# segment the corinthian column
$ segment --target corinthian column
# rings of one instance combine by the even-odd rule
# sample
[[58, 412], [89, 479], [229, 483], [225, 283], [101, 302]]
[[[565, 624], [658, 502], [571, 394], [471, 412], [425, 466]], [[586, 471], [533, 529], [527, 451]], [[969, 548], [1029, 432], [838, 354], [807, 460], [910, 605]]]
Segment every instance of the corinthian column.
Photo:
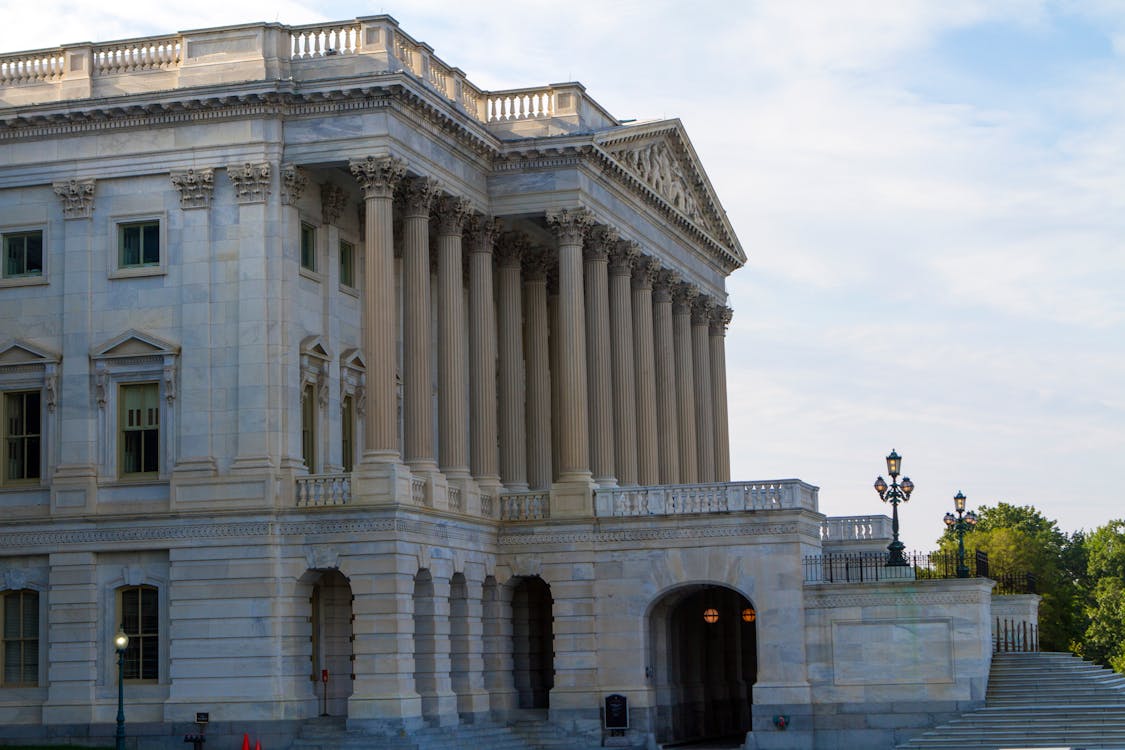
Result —
[[438, 354], [439, 456], [441, 469], [447, 478], [468, 478], [469, 472], [467, 390], [468, 380], [465, 336], [463, 267], [462, 258], [462, 228], [470, 209], [468, 201], [462, 198], [443, 196], [438, 203]]
[[653, 285], [653, 314], [656, 400], [658, 417], [659, 455], [659, 484], [677, 484], [681, 482], [680, 467], [678, 416], [676, 393], [676, 364], [672, 312], [672, 288], [679, 280], [671, 270], [660, 268], [655, 275]]
[[501, 481], [508, 490], [518, 492], [527, 490], [524, 372], [523, 349], [523, 319], [521, 285], [521, 257], [528, 243], [520, 234], [506, 233], [501, 238], [497, 247], [498, 263], [499, 309], [498, 329], [499, 347], [499, 440]]
[[638, 245], [630, 241], [618, 241], [611, 250], [609, 263], [609, 303], [612, 361], [612, 398], [614, 411], [615, 465], [618, 483], [622, 485], [636, 485], [638, 473], [636, 389], [634, 359], [634, 338], [630, 286], [632, 265], [638, 254]]
[[[547, 211], [547, 221], [557, 234], [559, 245], [559, 341], [561, 421], [560, 470], [559, 483], [589, 484], [591, 477], [589, 466], [589, 443], [584, 295], [582, 256], [583, 240], [593, 220], [587, 210], [579, 208]], [[586, 508], [572, 507], [565, 512], [584, 513]]]
[[393, 196], [395, 187], [405, 173], [404, 162], [392, 157], [368, 158], [350, 162], [351, 171], [363, 189], [365, 198], [365, 264], [362, 331], [366, 370], [366, 407], [364, 423], [364, 463], [394, 462], [399, 458], [397, 427], [395, 287], [393, 247]]
[[724, 306], [715, 306], [712, 310], [710, 330], [710, 352], [712, 387], [715, 463], [715, 481], [724, 482], [730, 481], [730, 449], [729, 445], [727, 387], [725, 351], [725, 334], [732, 317], [732, 309]]
[[470, 397], [471, 472], [485, 494], [496, 494], [500, 482], [498, 454], [497, 409], [496, 383], [497, 335], [495, 302], [493, 290], [493, 247], [498, 231], [498, 222], [478, 216], [471, 217], [469, 228], [471, 240], [470, 249]]
[[699, 292], [689, 284], [684, 281], [673, 290], [673, 321], [676, 375], [676, 396], [679, 432], [680, 482], [687, 484], [699, 482], [698, 476], [694, 398], [694, 370], [692, 356], [691, 325], [691, 307]]
[[588, 378], [590, 445], [590, 463], [594, 480], [600, 487], [616, 486], [614, 416], [612, 365], [611, 359], [608, 278], [608, 255], [610, 248], [616, 245], [620, 239], [616, 230], [601, 226], [593, 228], [585, 250], [584, 280], [585, 284], [586, 339]]
[[713, 409], [713, 396], [710, 361], [709, 324], [712, 304], [708, 297], [701, 296], [692, 307], [691, 323], [692, 355], [694, 371], [694, 405], [696, 426], [698, 482], [715, 482], [715, 467]]
[[527, 371], [527, 402], [526, 406], [528, 483], [531, 489], [549, 489], [552, 479], [551, 382], [547, 300], [547, 267], [549, 260], [543, 248], [536, 248], [524, 254], [525, 356]]
[[642, 487], [660, 484], [656, 373], [654, 346], [653, 302], [652, 284], [655, 265], [651, 257], [641, 256], [635, 261], [632, 278], [633, 346], [636, 392], [637, 481]]
[[405, 460], [414, 471], [431, 471], [436, 467], [433, 440], [432, 396], [431, 379], [429, 218], [431, 205], [437, 194], [437, 183], [427, 178], [415, 177], [404, 181], [401, 190], [404, 217], [403, 276], [404, 319], [403, 323], [404, 417]]

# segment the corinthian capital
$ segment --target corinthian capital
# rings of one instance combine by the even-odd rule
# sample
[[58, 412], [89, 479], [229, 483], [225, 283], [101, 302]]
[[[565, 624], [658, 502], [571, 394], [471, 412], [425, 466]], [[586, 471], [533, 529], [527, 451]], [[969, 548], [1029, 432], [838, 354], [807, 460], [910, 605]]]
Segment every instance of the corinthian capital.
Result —
[[502, 220], [480, 214], [471, 214], [466, 221], [465, 231], [470, 239], [470, 253], [486, 253], [491, 254], [501, 234], [503, 225]]
[[711, 314], [714, 303], [709, 296], [701, 293], [694, 301], [691, 308], [692, 316], [692, 324], [702, 326], [709, 325]]
[[654, 272], [653, 277], [654, 300], [658, 302], [667, 302], [671, 301], [673, 291], [677, 284], [681, 283], [678, 275], [670, 269], [661, 267]]
[[524, 253], [528, 251], [530, 243], [526, 236], [517, 232], [506, 232], [501, 235], [497, 244], [497, 256], [499, 265], [503, 267], [519, 267]]
[[282, 202], [286, 204], [296, 204], [308, 183], [307, 173], [298, 166], [291, 164], [285, 164], [281, 166], [282, 184]]
[[695, 286], [688, 282], [681, 281], [673, 287], [673, 300], [677, 311], [690, 313], [692, 307], [699, 294], [699, 290]]
[[610, 252], [620, 240], [620, 235], [616, 229], [602, 225], [596, 225], [590, 230], [584, 249], [585, 258], [589, 260], [602, 261], [607, 260]]
[[632, 284], [635, 289], [651, 289], [653, 285], [654, 275], [658, 267], [655, 261], [651, 256], [643, 255], [638, 255], [633, 264], [632, 280]]
[[242, 204], [265, 202], [269, 196], [270, 190], [271, 167], [268, 162], [252, 163], [247, 162], [241, 165], [231, 165], [227, 167], [227, 174], [234, 186], [236, 202]]
[[593, 224], [593, 217], [587, 209], [581, 207], [572, 209], [554, 209], [546, 212], [546, 218], [548, 223], [555, 231], [560, 244], [567, 245], [581, 244], [589, 229]]
[[342, 215], [347, 202], [347, 195], [344, 189], [333, 183], [327, 182], [322, 184], [320, 188], [322, 216], [324, 223], [332, 224]]
[[206, 208], [210, 206], [214, 187], [213, 176], [214, 170], [210, 168], [198, 169], [177, 170], [170, 173], [170, 178], [173, 186], [180, 192], [181, 209]]
[[365, 198], [393, 198], [394, 189], [405, 174], [405, 163], [400, 159], [393, 157], [378, 157], [368, 156], [363, 159], [350, 160], [349, 165], [350, 171], [364, 191]]
[[471, 205], [469, 201], [462, 197], [443, 195], [437, 200], [436, 211], [438, 223], [438, 232], [442, 235], [458, 235], [462, 233], [465, 223], [471, 212]]
[[733, 311], [731, 308], [720, 305], [715, 305], [711, 311], [711, 316], [710, 333], [713, 335], [725, 335], [726, 330], [732, 319]]
[[609, 267], [610, 274], [628, 276], [631, 272], [635, 262], [641, 253], [639, 244], [631, 240], [619, 240], [610, 248]]
[[543, 281], [547, 279], [548, 272], [553, 263], [554, 258], [542, 247], [534, 247], [524, 251], [523, 256], [523, 269], [525, 281]]
[[439, 192], [439, 185], [434, 179], [423, 177], [412, 177], [405, 180], [400, 184], [398, 192], [403, 204], [404, 213], [406, 217], [412, 217], [416, 218], [429, 216], [431, 207]]
[[94, 206], [94, 196], [95, 180], [91, 179], [82, 180], [73, 179], [66, 181], [54, 182], [53, 187], [54, 191], [63, 203], [63, 213], [65, 219], [87, 218], [91, 217]]

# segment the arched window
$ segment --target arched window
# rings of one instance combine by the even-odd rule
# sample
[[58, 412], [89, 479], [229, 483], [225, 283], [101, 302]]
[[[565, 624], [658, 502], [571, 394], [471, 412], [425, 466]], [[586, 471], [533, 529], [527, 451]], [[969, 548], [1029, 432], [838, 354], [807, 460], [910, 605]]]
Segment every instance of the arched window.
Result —
[[7, 687], [33, 687], [38, 685], [39, 663], [39, 594], [35, 591], [26, 589], [4, 592], [0, 597], [3, 623], [2, 630], [2, 651], [0, 657], [2, 664], [2, 686]]
[[159, 590], [153, 586], [142, 585], [124, 587], [118, 590], [119, 619], [121, 628], [129, 638], [124, 661], [124, 680], [134, 680], [155, 681], [159, 679]]

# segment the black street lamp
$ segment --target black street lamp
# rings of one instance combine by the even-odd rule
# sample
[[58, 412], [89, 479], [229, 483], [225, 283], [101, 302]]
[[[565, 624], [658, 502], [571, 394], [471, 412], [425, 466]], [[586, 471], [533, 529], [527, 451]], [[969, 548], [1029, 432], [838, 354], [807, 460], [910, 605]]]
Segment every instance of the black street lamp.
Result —
[[125, 750], [125, 721], [123, 705], [123, 678], [125, 653], [129, 643], [129, 637], [122, 629], [114, 636], [114, 646], [117, 653], [118, 681], [118, 703], [115, 750]]
[[893, 450], [886, 458], [887, 468], [892, 480], [889, 488], [882, 476], [878, 477], [874, 485], [875, 489], [883, 501], [892, 503], [893, 519], [892, 525], [893, 541], [888, 545], [889, 555], [886, 566], [902, 567], [910, 565], [902, 554], [905, 546], [899, 539], [898, 503], [909, 501], [910, 496], [914, 489], [914, 484], [908, 477], [904, 477], [900, 485], [897, 480], [901, 466], [901, 457]]
[[947, 512], [944, 517], [945, 524], [954, 530], [958, 537], [957, 578], [969, 578], [969, 570], [965, 562], [964, 533], [975, 526], [978, 521], [977, 515], [972, 511], [965, 512], [966, 498], [959, 490], [954, 499], [955, 508], [957, 515]]

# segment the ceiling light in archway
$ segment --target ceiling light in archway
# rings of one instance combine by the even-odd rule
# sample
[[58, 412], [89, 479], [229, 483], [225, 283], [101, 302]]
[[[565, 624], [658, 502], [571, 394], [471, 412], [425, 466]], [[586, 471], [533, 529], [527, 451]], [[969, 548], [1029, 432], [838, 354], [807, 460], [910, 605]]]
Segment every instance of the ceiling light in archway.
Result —
[[743, 621], [749, 623], [753, 623], [756, 619], [756, 610], [752, 607], [747, 607], [742, 610], [741, 615]]
[[719, 619], [719, 613], [717, 609], [713, 607], [707, 607], [703, 613], [703, 619], [709, 624], [715, 624]]

